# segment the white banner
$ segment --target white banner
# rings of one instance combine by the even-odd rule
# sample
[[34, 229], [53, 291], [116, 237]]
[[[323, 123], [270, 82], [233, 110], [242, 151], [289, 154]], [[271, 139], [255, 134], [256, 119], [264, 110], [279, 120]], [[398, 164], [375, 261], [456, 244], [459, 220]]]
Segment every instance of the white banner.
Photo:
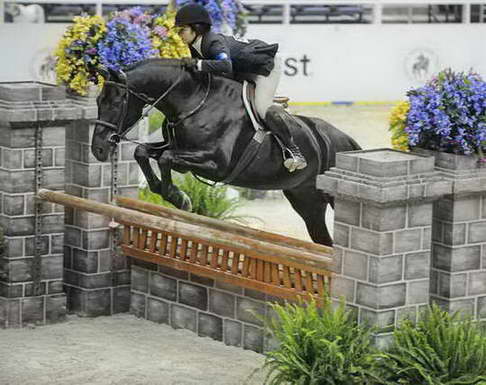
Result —
[[293, 101], [304, 102], [347, 101], [391, 101], [404, 99], [406, 90], [420, 85], [438, 71], [448, 67], [458, 71], [466, 71], [472, 68], [486, 77], [486, 49], [483, 49], [486, 32], [486, 25], [476, 24], [381, 25], [250, 25], [247, 38], [255, 37], [271, 43], [276, 42], [280, 44], [280, 50], [286, 63], [279, 93], [290, 96]]

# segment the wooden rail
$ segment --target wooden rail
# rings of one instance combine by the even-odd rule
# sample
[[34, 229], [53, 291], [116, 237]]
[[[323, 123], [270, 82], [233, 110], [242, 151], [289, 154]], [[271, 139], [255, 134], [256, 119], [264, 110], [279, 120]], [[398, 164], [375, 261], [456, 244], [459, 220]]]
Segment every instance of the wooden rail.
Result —
[[89, 200], [43, 189], [38, 194], [40, 199], [110, 217], [123, 225], [122, 250], [126, 255], [155, 264], [164, 265], [247, 288], [255, 289], [269, 294], [290, 299], [312, 296], [317, 298], [323, 296], [330, 286], [331, 273], [329, 269], [332, 262], [332, 249], [311, 243], [249, 228], [188, 213], [180, 210], [164, 208], [160, 206], [118, 196], [117, 202], [121, 207]]
[[322, 256], [332, 255], [333, 249], [326, 246], [289, 237], [278, 234], [255, 229], [229, 222], [215, 219], [177, 209], [170, 208], [139, 200], [121, 196], [117, 196], [115, 199], [118, 206], [128, 208], [169, 219], [186, 222], [190, 221], [191, 223], [224, 231], [229, 233], [242, 235], [251, 238], [259, 239], [268, 242], [294, 248], [307, 253], [314, 253], [315, 255]]

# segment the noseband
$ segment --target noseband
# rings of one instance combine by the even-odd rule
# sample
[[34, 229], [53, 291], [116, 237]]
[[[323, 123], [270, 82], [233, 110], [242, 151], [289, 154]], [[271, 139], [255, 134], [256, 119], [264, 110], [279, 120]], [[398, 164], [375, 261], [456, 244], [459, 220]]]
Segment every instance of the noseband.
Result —
[[[113, 145], [118, 144], [125, 135], [142, 119], [147, 116], [151, 109], [161, 101], [180, 83], [184, 71], [182, 70], [176, 81], [157, 99], [148, 96], [142, 93], [135, 92], [127, 86], [129, 85], [107, 80], [105, 81], [105, 85], [111, 85], [125, 90], [122, 106], [118, 119], [117, 124], [98, 119], [94, 120], [94, 123], [109, 128], [112, 132], [107, 141]], [[150, 106], [135, 123], [123, 131], [122, 130], [127, 113], [128, 105], [128, 99], [130, 94], [134, 96], [141, 101]]]

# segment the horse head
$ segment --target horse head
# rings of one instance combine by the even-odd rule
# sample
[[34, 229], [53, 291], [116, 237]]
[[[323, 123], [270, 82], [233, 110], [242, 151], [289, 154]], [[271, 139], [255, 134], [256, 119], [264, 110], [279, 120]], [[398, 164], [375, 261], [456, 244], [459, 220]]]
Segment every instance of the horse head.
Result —
[[98, 118], [95, 122], [95, 128], [91, 146], [92, 153], [98, 161], [106, 161], [110, 153], [124, 135], [138, 120], [142, 116], [143, 107], [146, 103], [137, 96], [129, 87], [127, 75], [121, 71], [116, 71], [102, 67], [98, 70], [104, 79], [104, 85], [97, 99], [98, 113]]
[[[187, 95], [181, 95], [179, 89], [174, 99], [174, 88], [181, 83], [189, 72], [185, 71], [180, 59], [168, 59], [152, 58], [134, 64], [127, 68], [127, 75], [122, 71], [115, 71], [101, 66], [98, 70], [105, 80], [103, 88], [97, 99], [98, 109], [98, 119], [95, 121], [96, 125], [91, 147], [93, 155], [100, 161], [106, 161], [110, 151], [139, 120], [142, 116], [144, 105], [159, 108], [168, 118], [177, 115], [183, 102], [187, 99]], [[172, 99], [171, 103], [168, 99]]]

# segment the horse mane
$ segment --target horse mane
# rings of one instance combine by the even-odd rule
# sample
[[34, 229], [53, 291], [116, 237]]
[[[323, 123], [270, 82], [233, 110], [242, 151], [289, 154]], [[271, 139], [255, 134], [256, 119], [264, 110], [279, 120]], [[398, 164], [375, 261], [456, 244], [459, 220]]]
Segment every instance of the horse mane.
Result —
[[181, 61], [180, 59], [170, 58], [148, 58], [130, 65], [128, 66], [123, 70], [128, 71], [129, 71], [145, 65], [154, 64], [160, 66], [166, 66], [177, 67], [181, 66]]
[[124, 72], [130, 72], [130, 71], [142, 68], [142, 72], [151, 69], [155, 69], [163, 67], [170, 68], [177, 68], [182, 69], [194, 79], [201, 81], [205, 75], [202, 71], [189, 71], [185, 70], [182, 66], [182, 60], [178, 58], [149, 58], [130, 65], [124, 68]]

